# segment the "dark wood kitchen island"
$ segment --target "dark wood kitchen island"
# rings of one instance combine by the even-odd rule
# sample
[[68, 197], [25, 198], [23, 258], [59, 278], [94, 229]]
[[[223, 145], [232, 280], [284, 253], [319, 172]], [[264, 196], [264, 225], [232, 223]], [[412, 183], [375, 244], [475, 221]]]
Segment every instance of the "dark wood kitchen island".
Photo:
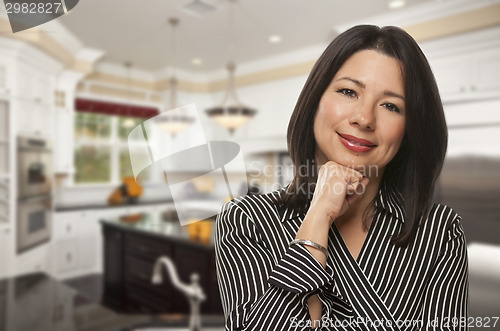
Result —
[[155, 285], [151, 282], [154, 263], [159, 256], [167, 256], [171, 258], [176, 267], [180, 280], [185, 283], [190, 283], [190, 274], [197, 273], [200, 277], [200, 284], [204, 291], [206, 299], [201, 306], [201, 314], [222, 314], [222, 310], [215, 269], [215, 258], [213, 237], [206, 243], [190, 240], [187, 231], [187, 226], [181, 227], [177, 220], [164, 221], [159, 213], [141, 214], [140, 220], [132, 222], [118, 218], [101, 220], [103, 237], [104, 285], [103, 303], [115, 310], [130, 313], [150, 313], [189, 314], [189, 304], [184, 295], [172, 286], [171, 279], [163, 269], [163, 284]]

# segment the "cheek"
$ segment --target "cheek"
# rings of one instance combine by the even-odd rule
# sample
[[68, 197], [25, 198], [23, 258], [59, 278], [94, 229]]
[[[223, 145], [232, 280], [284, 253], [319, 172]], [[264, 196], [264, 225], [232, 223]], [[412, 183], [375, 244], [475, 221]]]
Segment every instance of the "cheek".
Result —
[[322, 127], [329, 127], [339, 122], [340, 118], [344, 116], [335, 101], [330, 98], [322, 98], [319, 104], [315, 120], [315, 126]]
[[397, 146], [397, 150], [399, 147], [403, 139], [405, 131], [405, 122], [404, 118], [396, 121], [393, 121], [391, 126], [389, 126], [388, 131], [390, 134], [390, 139], [393, 145]]

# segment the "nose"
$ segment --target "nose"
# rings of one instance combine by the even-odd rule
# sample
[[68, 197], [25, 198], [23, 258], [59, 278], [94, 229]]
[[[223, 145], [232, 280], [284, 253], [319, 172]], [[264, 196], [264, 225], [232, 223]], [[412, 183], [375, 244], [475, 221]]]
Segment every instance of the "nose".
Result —
[[358, 126], [360, 129], [373, 130], [375, 129], [375, 107], [371, 103], [365, 102], [358, 108], [353, 111], [349, 119], [351, 125]]

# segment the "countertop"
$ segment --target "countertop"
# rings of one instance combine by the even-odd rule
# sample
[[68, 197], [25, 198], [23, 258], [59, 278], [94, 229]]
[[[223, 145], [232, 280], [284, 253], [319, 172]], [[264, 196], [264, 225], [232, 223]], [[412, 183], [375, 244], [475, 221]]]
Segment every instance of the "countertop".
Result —
[[121, 208], [134, 207], [147, 206], [163, 204], [167, 205], [171, 205], [174, 201], [170, 199], [164, 199], [160, 200], [140, 200], [136, 203], [132, 203], [117, 205], [110, 205], [106, 203], [77, 204], [65, 205], [55, 205], [55, 212], [61, 212], [74, 211], [96, 209]]
[[[136, 325], [161, 327], [154, 330], [168, 330], [172, 328], [178, 329], [188, 324], [187, 316], [179, 315], [134, 315], [117, 313], [98, 302], [92, 302], [74, 289], [59, 281], [43, 273], [37, 273], [5, 279], [0, 279], [0, 330], [11, 331], [23, 331], [27, 330], [48, 331], [117, 331], [134, 330]], [[214, 330], [223, 330], [223, 317], [218, 315], [202, 316], [202, 325]]]
[[142, 213], [140, 221], [123, 221], [121, 217], [101, 218], [100, 222], [104, 225], [116, 227], [126, 231], [131, 231], [145, 234], [157, 237], [161, 239], [168, 239], [169, 241], [187, 243], [208, 249], [214, 249], [214, 231], [215, 225], [212, 221], [209, 242], [203, 242], [195, 240], [191, 240], [188, 231], [189, 225], [181, 226], [178, 220], [164, 220], [162, 217], [162, 213], [156, 212], [151, 212], [149, 213]]

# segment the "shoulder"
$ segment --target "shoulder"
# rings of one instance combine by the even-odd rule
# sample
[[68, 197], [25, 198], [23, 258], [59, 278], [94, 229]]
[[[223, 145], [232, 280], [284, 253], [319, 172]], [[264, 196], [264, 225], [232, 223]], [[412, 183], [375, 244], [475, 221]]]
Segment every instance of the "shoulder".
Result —
[[277, 190], [269, 193], [252, 195], [247, 195], [232, 199], [223, 205], [219, 215], [226, 215], [225, 219], [232, 218], [236, 215], [242, 215], [254, 222], [264, 218], [274, 217], [278, 218], [279, 216], [276, 200], [281, 195], [281, 190]]
[[453, 209], [449, 206], [437, 203], [434, 203], [427, 215], [426, 219], [423, 220], [422, 225], [423, 227], [427, 227], [433, 232], [437, 234], [441, 237], [446, 241], [464, 235], [463, 228], [461, 222], [461, 216]]

